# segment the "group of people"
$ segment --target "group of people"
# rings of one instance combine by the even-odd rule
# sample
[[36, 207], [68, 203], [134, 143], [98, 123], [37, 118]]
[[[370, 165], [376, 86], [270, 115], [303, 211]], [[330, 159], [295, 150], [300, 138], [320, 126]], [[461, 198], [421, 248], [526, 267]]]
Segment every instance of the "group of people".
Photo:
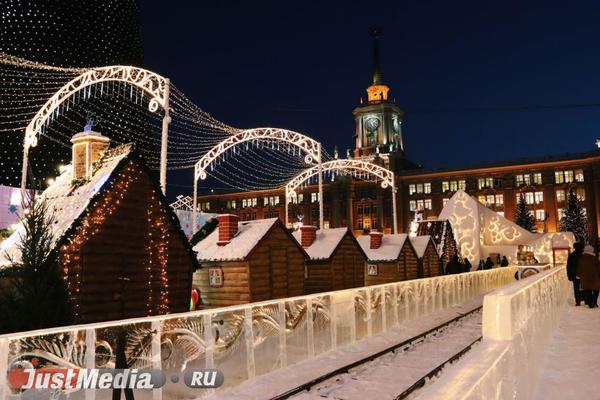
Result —
[[[445, 273], [447, 275], [452, 274], [456, 274], [466, 272], [470, 272], [472, 268], [472, 265], [468, 259], [469, 258], [464, 258], [462, 264], [459, 259], [457, 254], [454, 254], [446, 266]], [[496, 264], [492, 261], [491, 257], [487, 257], [486, 261], [480, 259], [477, 270], [488, 270], [493, 268], [497, 263], [502, 267], [507, 267], [509, 263], [508, 259], [504, 256], [497, 255]]]
[[600, 289], [600, 262], [592, 246], [584, 244], [580, 242], [575, 242], [573, 251], [569, 256], [567, 262], [567, 276], [569, 280], [573, 282], [575, 305], [580, 306], [582, 301], [590, 308], [598, 308], [598, 297]]

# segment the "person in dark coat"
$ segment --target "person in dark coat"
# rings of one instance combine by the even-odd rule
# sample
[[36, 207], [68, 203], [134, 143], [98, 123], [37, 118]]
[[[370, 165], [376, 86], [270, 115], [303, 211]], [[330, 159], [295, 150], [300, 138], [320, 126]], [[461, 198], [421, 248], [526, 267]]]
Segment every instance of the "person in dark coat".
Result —
[[464, 258], [463, 268], [463, 272], [470, 272], [472, 268], [472, 265], [468, 259], [469, 258]]
[[446, 267], [446, 274], [457, 274], [461, 272], [462, 268], [457, 254], [454, 254], [448, 263]]
[[497, 254], [496, 259], [496, 263], [494, 264], [499, 265], [501, 264], [501, 259], [500, 254]]
[[588, 306], [591, 308], [597, 308], [598, 306], [597, 302], [600, 289], [600, 262], [597, 257], [592, 246], [586, 245], [581, 256], [579, 258], [577, 262], [577, 271], [576, 275], [580, 278], [580, 284], [586, 298]]
[[582, 294], [580, 290], [580, 279], [576, 276], [577, 262], [583, 251], [583, 243], [579, 242], [575, 242], [573, 246], [574, 250], [568, 256], [566, 269], [568, 280], [573, 283], [573, 287], [575, 303], [576, 306], [580, 306], [582, 299]]
[[494, 265], [494, 263], [491, 259], [491, 257], [487, 257], [487, 259], [484, 265], [484, 269], [487, 270], [492, 269]]
[[503, 256], [500, 264], [501, 267], [508, 267], [509, 263], [506, 256]]
[[477, 270], [479, 271], [483, 270], [485, 266], [485, 261], [484, 263], [483, 259], [480, 259]]

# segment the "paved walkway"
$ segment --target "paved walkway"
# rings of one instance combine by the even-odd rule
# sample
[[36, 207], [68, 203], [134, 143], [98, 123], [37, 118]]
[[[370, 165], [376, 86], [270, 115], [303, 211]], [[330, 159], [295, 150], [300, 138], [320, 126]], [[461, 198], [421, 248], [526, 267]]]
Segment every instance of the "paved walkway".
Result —
[[559, 327], [551, 339], [543, 361], [536, 393], [533, 399], [546, 400], [558, 399], [563, 400], [600, 399], [600, 308], [591, 309], [586, 306], [574, 307], [572, 298], [562, 316]]

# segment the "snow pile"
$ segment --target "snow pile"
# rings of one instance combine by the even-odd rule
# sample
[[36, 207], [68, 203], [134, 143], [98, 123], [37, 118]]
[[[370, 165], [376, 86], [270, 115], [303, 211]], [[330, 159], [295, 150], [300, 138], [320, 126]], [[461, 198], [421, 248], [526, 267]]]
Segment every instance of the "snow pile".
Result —
[[[132, 149], [132, 145], [122, 145], [109, 150], [98, 168], [88, 182], [76, 187], [72, 183], [72, 165], [67, 166], [61, 175], [42, 193], [41, 198], [46, 201], [49, 212], [53, 214], [54, 222], [52, 226], [52, 234], [55, 245], [62, 236], [85, 211], [93, 198], [105, 185], [121, 161], [129, 155]], [[24, 227], [20, 223], [15, 232], [0, 245], [0, 267], [9, 264], [8, 257], [12, 257], [16, 261], [20, 260], [20, 252], [17, 247], [24, 233]]]
[[197, 257], [200, 262], [211, 261], [240, 261], [245, 259], [248, 255], [271, 229], [278, 221], [278, 218], [267, 219], [239, 222], [238, 225], [238, 233], [234, 236], [229, 244], [222, 246], [217, 245], [219, 234], [219, 228], [215, 229], [212, 233], [194, 247], [193, 250], [197, 252]]
[[[349, 232], [348, 228], [331, 228], [329, 229], [321, 229], [316, 232], [316, 238], [312, 245], [304, 249], [309, 256], [311, 260], [320, 260], [329, 259], [346, 234]], [[301, 242], [301, 231], [297, 230], [293, 232], [293, 236], [299, 244]]]
[[370, 249], [370, 235], [364, 235], [357, 237], [357, 240], [363, 250], [367, 256], [369, 262], [374, 262], [381, 261], [385, 262], [397, 260], [408, 236], [407, 234], [391, 234], [382, 236], [382, 242], [380, 247], [376, 249]]
[[573, 242], [573, 234], [566, 232], [543, 234], [529, 232], [490, 209], [486, 207], [463, 191], [459, 189], [448, 202], [440, 214], [438, 219], [447, 219], [451, 224], [458, 246], [463, 257], [467, 257], [472, 264], [476, 265], [480, 259], [487, 257], [491, 253], [500, 253], [508, 256], [512, 262], [516, 257], [517, 250], [520, 245], [530, 246], [533, 250], [536, 257], [540, 262], [552, 262], [552, 247], [570, 247]]
[[416, 253], [418, 258], [423, 258], [424, 255], [428, 245], [431, 240], [431, 236], [427, 235], [422, 235], [424, 236], [420, 236], [410, 237], [410, 241]]

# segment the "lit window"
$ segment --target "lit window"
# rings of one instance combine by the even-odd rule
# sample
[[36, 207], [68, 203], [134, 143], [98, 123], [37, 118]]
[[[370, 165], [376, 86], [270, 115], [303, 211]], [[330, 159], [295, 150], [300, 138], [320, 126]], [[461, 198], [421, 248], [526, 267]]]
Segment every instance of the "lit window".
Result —
[[545, 210], [541, 209], [539, 209], [535, 211], [535, 214], [536, 220], [540, 221], [544, 221], [545, 219]]
[[483, 189], [485, 186], [485, 179], [483, 178], [478, 178], [478, 189]]
[[410, 184], [412, 185], [409, 185], [409, 195], [413, 195], [416, 191], [416, 186], [414, 184]]
[[480, 195], [479, 197], [478, 195], [478, 200], [481, 204], [485, 205], [486, 203], [486, 197], [484, 195]]
[[557, 214], [559, 221], [563, 219], [565, 215], [565, 210], [562, 208], [558, 208], [557, 210]]
[[542, 174], [540, 173], [534, 173], [533, 176], [533, 180], [534, 184], [541, 185], [542, 183]]
[[575, 181], [578, 182], [584, 182], [584, 177], [583, 170], [576, 170], [575, 173]]
[[539, 191], [537, 193], [536, 191], [534, 195], [535, 199], [535, 203], [538, 204], [543, 203], [544, 199], [543, 192]]
[[431, 183], [429, 182], [425, 183], [424, 184], [424, 193], [429, 194], [431, 193]]
[[557, 202], [561, 202], [565, 201], [566, 197], [565, 192], [564, 190], [557, 190], [556, 193], [556, 198]]
[[443, 201], [443, 207], [445, 207], [450, 199], [446, 198], [444, 198]]
[[409, 210], [412, 211], [416, 211], [417, 207], [416, 205], [416, 201], [415, 200], [411, 200], [409, 203]]
[[424, 209], [429, 210], [433, 209], [432, 208], [432, 200], [430, 199], [425, 199], [424, 202]]
[[577, 188], [576, 191], [577, 199], [580, 201], [585, 201], [585, 194], [586, 196], [585, 189], [583, 188]]
[[490, 177], [487, 177], [485, 181], [485, 186], [489, 188], [493, 188], [494, 186], [494, 179]]
[[523, 175], [519, 174], [521, 175], [515, 175], [515, 182], [517, 187], [518, 187], [524, 184]]
[[314, 203], [319, 201], [319, 193], [315, 192], [314, 192], [312, 193], [311, 194], [311, 203]]
[[523, 177], [525, 185], [531, 185], [531, 178], [530, 174], [524, 174]]
[[235, 209], [236, 207], [236, 200], [228, 200], [227, 203], [227, 208], [230, 209]]
[[526, 193], [525, 194], [525, 203], [529, 205], [534, 204], [534, 193], [532, 192], [528, 192]]
[[503, 194], [497, 194], [496, 196], [495, 194], [495, 199], [496, 205], [503, 205]]
[[423, 193], [423, 184], [416, 184], [416, 191], [418, 194]]
[[495, 196], [493, 195], [489, 195], [486, 197], [486, 201], [487, 205], [493, 205], [495, 202]]
[[569, 171], [564, 171], [564, 179], [566, 183], [570, 183], [573, 182], [574, 177], [573, 175], [573, 171], [571, 170], [567, 170]]
[[417, 200], [417, 210], [419, 211], [423, 210], [424, 206], [424, 204], [423, 200]]
[[448, 190], [450, 189], [449, 182], [447, 181], [443, 181], [442, 184], [442, 192], [450, 191]]
[[210, 210], [210, 202], [203, 202], [205, 203], [201, 203], [200, 208], [202, 211], [206, 211]]
[[555, 182], [556, 184], [560, 184], [564, 183], [564, 175], [563, 171], [555, 171]]
[[464, 180], [459, 180], [458, 183], [458, 187], [459, 189], [464, 191], [465, 189], [466, 191], [466, 181]]
[[458, 184], [457, 181], [451, 181], [450, 184], [450, 190], [454, 192], [455, 190], [456, 192], [458, 188]]

